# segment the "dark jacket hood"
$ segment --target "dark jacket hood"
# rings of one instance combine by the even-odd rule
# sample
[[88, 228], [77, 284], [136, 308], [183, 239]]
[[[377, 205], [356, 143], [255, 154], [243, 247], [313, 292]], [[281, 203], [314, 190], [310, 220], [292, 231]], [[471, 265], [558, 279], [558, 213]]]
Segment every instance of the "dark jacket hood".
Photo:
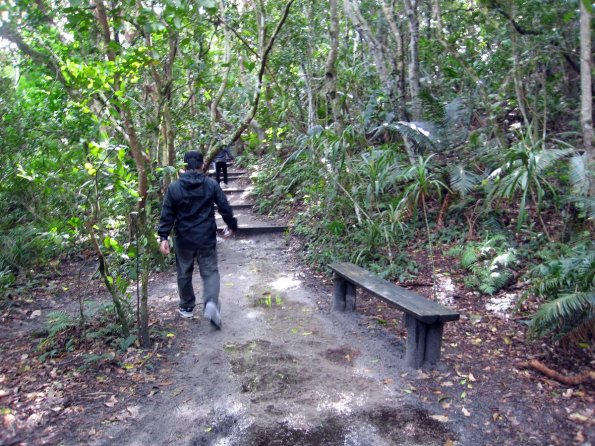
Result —
[[194, 189], [198, 187], [203, 185], [206, 177], [204, 173], [200, 172], [192, 171], [194, 172], [186, 172], [180, 175], [179, 180], [182, 187], [186, 189]]

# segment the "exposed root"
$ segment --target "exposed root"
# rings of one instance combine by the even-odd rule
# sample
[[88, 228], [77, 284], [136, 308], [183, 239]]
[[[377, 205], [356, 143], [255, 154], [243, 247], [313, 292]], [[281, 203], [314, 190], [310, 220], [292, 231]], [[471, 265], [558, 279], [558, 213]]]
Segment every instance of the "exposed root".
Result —
[[590, 380], [595, 382], [595, 371], [587, 371], [575, 376], [567, 376], [560, 373], [548, 367], [536, 359], [532, 359], [527, 363], [530, 367], [540, 372], [550, 378], [567, 385], [579, 385], [584, 383]]

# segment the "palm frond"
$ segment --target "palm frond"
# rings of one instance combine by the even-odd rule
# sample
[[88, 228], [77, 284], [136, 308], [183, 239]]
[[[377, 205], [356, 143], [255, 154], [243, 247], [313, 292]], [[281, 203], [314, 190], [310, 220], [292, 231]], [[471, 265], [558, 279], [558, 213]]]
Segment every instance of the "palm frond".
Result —
[[578, 195], [571, 195], [566, 197], [562, 202], [572, 204], [580, 211], [580, 217], [591, 220], [595, 220], [595, 197], [582, 196]]
[[419, 147], [424, 150], [433, 151], [437, 151], [436, 143], [440, 143], [438, 128], [435, 124], [427, 122], [411, 122], [399, 121], [395, 123], [385, 123], [382, 125], [373, 129], [375, 133], [374, 136], [386, 130], [396, 132], [403, 137], [411, 140]]
[[540, 173], [549, 168], [557, 161], [573, 153], [575, 151], [572, 149], [551, 149], [547, 150], [543, 150], [538, 152], [533, 155], [535, 160], [536, 172]]
[[587, 155], [586, 154], [577, 154], [570, 159], [570, 165], [569, 178], [571, 185], [574, 194], [581, 196], [587, 196], [589, 188], [589, 178], [587, 166]]
[[462, 196], [464, 196], [472, 190], [480, 181], [478, 176], [471, 172], [465, 170], [464, 166], [460, 165], [448, 166], [449, 179], [449, 183], [453, 190], [457, 192]]
[[572, 332], [576, 327], [595, 316], [595, 292], [579, 292], [562, 294], [558, 298], [543, 304], [541, 306], [533, 318], [530, 332], [532, 336], [542, 337], [555, 331], [565, 334]]

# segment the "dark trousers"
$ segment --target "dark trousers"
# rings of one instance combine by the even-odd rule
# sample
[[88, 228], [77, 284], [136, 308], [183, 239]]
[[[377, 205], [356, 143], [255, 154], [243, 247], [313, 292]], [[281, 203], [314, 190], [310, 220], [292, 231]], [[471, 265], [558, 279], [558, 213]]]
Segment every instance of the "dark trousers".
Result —
[[227, 165], [227, 161], [216, 161], [215, 163], [216, 175], [216, 180], [219, 184], [221, 181], [221, 173], [223, 173], [223, 181], [226, 185], [228, 182]]
[[196, 259], [198, 264], [203, 284], [203, 308], [209, 300], [215, 303], [219, 308], [220, 277], [218, 269], [217, 252], [215, 248], [204, 250], [189, 250], [180, 248], [176, 246], [175, 252], [176, 256], [176, 263], [178, 290], [180, 299], [180, 307], [190, 311], [196, 306], [196, 299], [192, 283], [192, 279], [194, 268], [194, 263]]

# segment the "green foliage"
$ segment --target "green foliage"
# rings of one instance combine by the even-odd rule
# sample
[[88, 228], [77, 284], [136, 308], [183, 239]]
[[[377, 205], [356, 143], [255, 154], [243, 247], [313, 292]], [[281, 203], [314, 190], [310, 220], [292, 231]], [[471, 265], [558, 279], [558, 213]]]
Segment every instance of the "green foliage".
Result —
[[588, 340], [595, 328], [595, 246], [591, 243], [575, 245], [572, 249], [572, 255], [551, 260], [538, 265], [531, 271], [534, 292], [545, 300], [533, 318], [530, 333], [534, 337], [543, 337], [554, 333], [557, 337], [570, 336], [576, 340]]
[[452, 248], [448, 251], [447, 255], [459, 258], [460, 265], [471, 273], [470, 275], [465, 278], [465, 286], [476, 289], [482, 293], [491, 295], [507, 285], [513, 276], [512, 269], [516, 262], [517, 258], [517, 253], [515, 249], [511, 247], [507, 239], [504, 235], [497, 234], [486, 238], [483, 242], [469, 242], [464, 245], [459, 245]]
[[448, 172], [450, 188], [462, 196], [469, 194], [479, 183], [480, 181], [479, 177], [473, 173], [465, 169], [464, 165], [452, 165], [447, 168]]
[[48, 336], [52, 337], [68, 329], [77, 325], [79, 323], [71, 315], [65, 312], [61, 311], [56, 311], [48, 313], [46, 323], [46, 328], [48, 332]]
[[500, 172], [491, 174], [495, 184], [490, 192], [490, 202], [494, 196], [511, 200], [520, 195], [519, 213], [517, 223], [517, 229], [521, 229], [528, 217], [527, 205], [532, 198], [538, 214], [540, 213], [544, 198], [549, 191], [550, 196], [557, 196], [556, 187], [548, 180], [548, 174], [555, 166], [556, 162], [572, 153], [573, 149], [543, 149], [541, 142], [531, 143], [529, 135], [532, 129], [528, 129], [528, 134], [523, 134], [521, 140], [509, 148], [506, 154], [506, 165]]
[[73, 328], [79, 325], [79, 321], [71, 315], [63, 311], [56, 311], [48, 313], [45, 325], [47, 333], [38, 345], [38, 350], [43, 352], [39, 359], [43, 361], [48, 357], [52, 357], [56, 355], [61, 351], [66, 350], [71, 350], [75, 339], [69, 339], [65, 340], [59, 336], [68, 330]]

